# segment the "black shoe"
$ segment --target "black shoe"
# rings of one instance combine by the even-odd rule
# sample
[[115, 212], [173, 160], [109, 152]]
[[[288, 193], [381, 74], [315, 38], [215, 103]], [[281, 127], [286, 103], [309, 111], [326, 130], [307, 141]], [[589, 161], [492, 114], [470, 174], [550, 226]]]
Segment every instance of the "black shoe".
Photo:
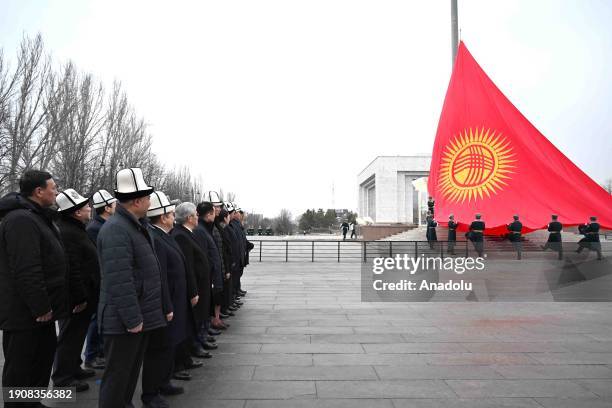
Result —
[[[191, 351], [192, 356], [199, 358], [205, 358], [207, 353], [202, 347], [203, 346], [197, 346], [199, 347], [194, 347]], [[188, 367], [186, 368], [190, 368], [192, 367]]]
[[[185, 368], [188, 369], [192, 369], [199, 368], [203, 366], [203, 362], [199, 361], [196, 361], [192, 360], [192, 361], [186, 364], [185, 363]], [[204, 352], [205, 353], [209, 354], [210, 353]]]
[[87, 368], [99, 370], [105, 369], [105, 359], [101, 358], [97, 358], [94, 360], [85, 362], [84, 366]]
[[57, 388], [75, 388], [76, 393], [83, 392], [89, 390], [89, 384], [77, 380], [73, 380], [68, 382], [60, 384], [55, 384], [56, 389]]
[[191, 380], [191, 375], [185, 371], [180, 371], [175, 373], [174, 372], [173, 377], [174, 379], [183, 381], [187, 381]]
[[235, 316], [235, 312], [234, 314], [233, 311], [228, 311], [226, 314], [231, 317]]
[[[160, 388], [160, 394], [162, 395], [169, 396], [183, 394], [184, 392], [184, 388], [170, 383], [166, 385], [161, 387]], [[188, 372], [187, 375], [189, 376]]]
[[95, 377], [96, 373], [93, 369], [84, 369], [80, 368], [74, 375], [75, 378], [79, 380], [83, 380], [89, 378]]
[[228, 311], [228, 313], [233, 312], [238, 310], [238, 307], [236, 307], [232, 305], [233, 306], [228, 307], [227, 313]]
[[245, 303], [239, 300], [235, 300], [237, 301], [234, 301], [234, 304], [241, 306]]
[[169, 403], [160, 396], [156, 395], [154, 398], [147, 402], [143, 402], [143, 408], [170, 408], [170, 407]]
[[219, 316], [221, 319], [226, 319], [230, 317], [230, 315], [222, 313], [220, 313]]
[[238, 293], [239, 293], [243, 296], [244, 296], [248, 293], [247, 292], [246, 290], [239, 290]]
[[211, 329], [208, 330], [208, 334], [211, 336], [217, 336], [221, 334], [221, 331], [217, 330], [215, 330], [211, 328]]
[[217, 344], [215, 343], [213, 343], [205, 342], [202, 347], [203, 347], [204, 350], [214, 350], [218, 348]]
[[211, 343], [216, 343], [216, 338], [211, 336], [207, 337], [206, 337], [205, 341]]

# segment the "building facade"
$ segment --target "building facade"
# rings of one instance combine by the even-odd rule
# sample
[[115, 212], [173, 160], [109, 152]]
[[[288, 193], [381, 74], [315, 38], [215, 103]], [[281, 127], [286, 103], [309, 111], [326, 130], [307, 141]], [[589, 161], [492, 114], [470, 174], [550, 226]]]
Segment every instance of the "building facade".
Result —
[[411, 182], [416, 179], [428, 176], [431, 160], [431, 155], [416, 155], [412, 156], [378, 156], [358, 174], [358, 212], [361, 217], [370, 217], [376, 223], [399, 223], [418, 224], [420, 211], [422, 223], [425, 219], [427, 195], [423, 193], [418, 193]]

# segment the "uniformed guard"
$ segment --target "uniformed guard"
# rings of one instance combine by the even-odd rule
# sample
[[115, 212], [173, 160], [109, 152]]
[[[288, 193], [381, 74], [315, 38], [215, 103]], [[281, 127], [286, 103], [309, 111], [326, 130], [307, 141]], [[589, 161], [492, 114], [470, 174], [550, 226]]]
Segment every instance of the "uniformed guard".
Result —
[[448, 226], [448, 245], [447, 252], [452, 255], [455, 255], [455, 250], [454, 250], [456, 242], [456, 230], [458, 226], [458, 224], [454, 219], [454, 215], [450, 213], [449, 217]]
[[601, 245], [599, 236], [599, 232], [600, 226], [597, 222], [597, 217], [591, 215], [590, 222], [580, 226], [579, 231], [585, 236], [578, 242], [579, 246], [576, 252], [579, 253], [585, 248], [595, 251], [597, 254], [597, 259], [600, 260], [602, 259]]
[[428, 208], [428, 212], [432, 215], [432, 217], [434, 216], [434, 212], [435, 202], [434, 198], [431, 196], [429, 196], [427, 204]]
[[563, 228], [562, 224], [558, 220], [558, 215], [551, 215], [551, 221], [548, 225], [549, 236], [547, 241], [542, 247], [543, 251], [544, 250], [550, 249], [558, 252], [558, 259], [563, 259], [562, 235], [561, 233]]
[[436, 231], [437, 223], [434, 218], [432, 214], [426, 216], [427, 223], [427, 227], [426, 236], [430, 249], [434, 249], [435, 242], [437, 242], [437, 235]]
[[470, 225], [469, 231], [467, 235], [469, 239], [473, 244], [475, 249], [480, 257], [482, 257], [484, 252], [484, 238], [485, 222], [481, 218], [481, 214], [476, 214], [475, 219]]
[[513, 222], [507, 225], [508, 235], [509, 240], [512, 244], [514, 249], [517, 253], [517, 259], [521, 260], [522, 256], [522, 224], [519, 220], [519, 216], [514, 214], [513, 218]]

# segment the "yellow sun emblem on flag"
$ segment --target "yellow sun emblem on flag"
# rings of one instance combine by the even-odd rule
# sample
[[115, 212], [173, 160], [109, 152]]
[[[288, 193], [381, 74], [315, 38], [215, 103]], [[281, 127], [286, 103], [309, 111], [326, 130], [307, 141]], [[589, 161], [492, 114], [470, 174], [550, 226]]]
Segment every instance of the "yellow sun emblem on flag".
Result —
[[461, 202], [482, 199], [498, 192], [507, 184], [505, 180], [509, 179], [516, 160], [512, 159], [514, 155], [510, 143], [501, 134], [490, 129], [470, 129], [465, 130], [457, 136], [450, 140], [443, 153], [441, 164], [439, 180], [439, 190], [446, 199], [453, 202]]

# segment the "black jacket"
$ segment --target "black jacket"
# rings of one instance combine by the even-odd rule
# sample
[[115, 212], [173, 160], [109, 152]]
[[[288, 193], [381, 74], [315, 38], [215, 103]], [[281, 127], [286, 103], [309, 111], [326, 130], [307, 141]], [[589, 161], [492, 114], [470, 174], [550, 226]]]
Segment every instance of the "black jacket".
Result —
[[242, 224], [237, 220], [232, 220], [229, 225], [233, 230], [234, 233], [238, 240], [239, 252], [239, 257], [240, 261], [239, 268], [240, 269], [247, 265], [247, 243], [246, 236], [242, 228]]
[[143, 323], [143, 332], [167, 325], [162, 309], [161, 270], [154, 250], [152, 237], [146, 227], [122, 206], [118, 205], [115, 215], [104, 224], [99, 233], [97, 243], [101, 272], [101, 287], [98, 311], [98, 323], [103, 334], [126, 334], [127, 330]]
[[508, 239], [512, 242], [517, 242], [521, 241], [522, 224], [520, 221], [516, 220], [511, 223], [512, 224], [507, 225], [507, 230], [509, 231], [508, 235]]
[[59, 231], [52, 220], [52, 212], [13, 192], [0, 200], [0, 330], [25, 330], [52, 323], [37, 323], [35, 318], [53, 310], [53, 320], [68, 316], [69, 311], [68, 298], [68, 264], [60, 238]]
[[198, 328], [209, 315], [211, 300], [210, 268], [207, 256], [197, 239], [194, 233], [181, 225], [177, 225], [172, 229], [171, 234], [178, 244], [185, 258], [187, 274], [187, 288], [188, 298], [190, 299], [198, 295], [199, 299], [198, 304], [193, 309], [193, 313]]
[[471, 241], [476, 242], [482, 242], [483, 240], [484, 233], [485, 227], [485, 222], [481, 220], [475, 220], [470, 224], [468, 237]]
[[90, 238], [83, 223], [68, 215], [61, 215], [59, 221], [59, 227], [63, 244], [68, 258], [70, 279], [69, 283], [70, 293], [70, 299], [71, 307], [87, 301], [88, 305], [97, 305], [99, 297], [100, 279], [100, 275], [98, 257], [96, 247], [94, 243]]
[[427, 226], [426, 237], [428, 241], [437, 241], [437, 234], [436, 229], [437, 225], [438, 225], [436, 221], [432, 219], [428, 220], [427, 221]]
[[232, 274], [236, 273], [238, 266], [240, 262], [239, 244], [238, 239], [235, 234], [232, 228], [229, 225], [222, 223], [217, 224], [221, 231], [223, 240], [223, 259], [225, 263], [226, 267], [226, 271], [228, 271]]
[[458, 223], [454, 221], [450, 221], [449, 219], [448, 224], [448, 241], [456, 241], [456, 230], [458, 226]]
[[87, 233], [94, 244], [98, 243], [97, 242], [97, 237], [99, 233], [100, 230], [104, 224], [106, 220], [99, 215], [96, 214], [94, 218], [89, 223], [86, 228]]
[[164, 296], [164, 313], [174, 312], [174, 316], [172, 321], [168, 322], [165, 332], [165, 340], [161, 343], [176, 346], [186, 339], [188, 334], [188, 330], [193, 330], [194, 326], [193, 316], [187, 293], [187, 286], [186, 263], [182, 252], [179, 246], [173, 237], [155, 226], [151, 226], [155, 249], [161, 267], [163, 279], [162, 285]]
[[210, 272], [211, 285], [215, 293], [222, 289], [223, 281], [223, 272], [222, 261], [220, 253], [212, 233], [213, 224], [208, 224], [201, 220], [200, 219], [198, 225], [194, 231], [196, 238], [205, 250], [211, 267]]

